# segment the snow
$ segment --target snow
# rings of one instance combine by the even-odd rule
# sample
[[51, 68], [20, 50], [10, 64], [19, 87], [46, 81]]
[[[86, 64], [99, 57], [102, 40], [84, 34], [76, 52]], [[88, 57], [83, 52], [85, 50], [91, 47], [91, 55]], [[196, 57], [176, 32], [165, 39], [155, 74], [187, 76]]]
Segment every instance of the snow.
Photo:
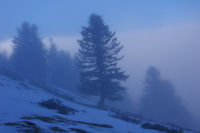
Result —
[[[89, 107], [76, 103], [81, 101], [83, 104], [87, 104], [94, 105], [94, 103], [70, 91], [66, 90], [62, 90], [61, 88], [57, 88], [57, 92], [61, 93], [73, 98], [76, 102], [71, 101], [54, 95], [52, 93], [48, 92], [41, 88], [36, 87], [32, 85], [27, 81], [19, 81], [13, 80], [5, 76], [0, 75], [0, 133], [13, 133], [18, 132], [16, 126], [6, 126], [5, 123], [12, 122], [23, 122], [22, 117], [27, 116], [33, 116], [37, 115], [44, 116], [52, 118], [58, 116], [64, 119], [71, 121], [71, 124], [63, 122], [58, 122], [54, 123], [46, 122], [36, 119], [28, 120], [34, 123], [42, 129], [50, 133], [55, 131], [50, 130], [50, 127], [58, 127], [63, 129], [72, 133], [75, 132], [71, 128], [79, 129], [84, 130], [90, 133], [158, 133], [159, 131], [141, 128], [141, 124], [137, 124], [121, 120], [117, 118], [111, 117], [114, 113], [110, 111], [101, 110], [94, 108]], [[51, 98], [56, 98], [62, 101], [64, 105], [65, 105], [79, 111], [74, 114], [70, 114], [66, 115], [57, 113], [55, 110], [51, 110], [40, 106], [37, 103]], [[105, 124], [113, 126], [113, 128], [109, 128], [101, 127], [85, 124], [83, 123]]]

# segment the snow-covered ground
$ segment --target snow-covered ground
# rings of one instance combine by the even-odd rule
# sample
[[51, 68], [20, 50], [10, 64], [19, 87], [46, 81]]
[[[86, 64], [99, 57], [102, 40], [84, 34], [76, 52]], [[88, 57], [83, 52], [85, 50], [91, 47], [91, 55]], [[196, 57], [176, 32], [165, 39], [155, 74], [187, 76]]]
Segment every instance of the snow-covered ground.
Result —
[[[45, 91], [45, 89], [36, 87], [30, 84], [26, 81], [19, 81], [13, 80], [5, 76], [0, 75], [0, 133], [14, 133], [18, 132], [51, 133], [59, 132], [80, 133], [157, 133], [162, 131], [152, 129], [142, 128], [143, 123], [148, 123], [152, 124], [154, 122], [150, 122], [143, 120], [138, 120], [140, 118], [131, 118], [138, 121], [136, 122], [132, 122], [115, 117], [116, 113], [109, 111], [96, 109], [88, 106], [84, 106], [84, 104], [94, 105], [95, 104], [77, 95], [72, 92], [63, 90], [57, 87], [57, 90], [49, 91]], [[58, 111], [46, 108], [39, 105], [38, 103], [44, 100], [53, 99], [51, 98], [59, 99], [65, 106], [77, 110], [73, 113], [65, 114], [58, 113]], [[164, 125], [165, 127], [174, 128], [168, 125]], [[58, 94], [55, 95], [51, 92], [55, 92]], [[185, 132], [192, 132], [190, 131], [182, 131]], [[73, 100], [66, 100], [68, 98]], [[67, 98], [63, 98], [66, 96]]]

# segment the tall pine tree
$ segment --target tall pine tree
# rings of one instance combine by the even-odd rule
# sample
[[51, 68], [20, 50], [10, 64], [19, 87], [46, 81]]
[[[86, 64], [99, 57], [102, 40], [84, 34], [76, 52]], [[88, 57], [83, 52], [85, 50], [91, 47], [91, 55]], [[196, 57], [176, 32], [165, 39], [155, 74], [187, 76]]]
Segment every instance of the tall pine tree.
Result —
[[171, 82], [162, 78], [160, 73], [158, 69], [157, 68], [152, 66], [148, 69], [146, 73], [145, 84], [145, 91], [141, 99], [140, 104], [139, 113], [140, 113], [146, 117], [146, 118], [169, 123], [172, 123], [187, 127], [191, 125], [193, 122], [192, 118], [186, 107], [184, 105], [181, 99], [177, 96], [175, 92], [175, 88]]
[[78, 41], [80, 48], [77, 57], [78, 64], [80, 72], [80, 90], [84, 93], [89, 95], [100, 96], [100, 99], [98, 103], [98, 107], [103, 108], [104, 106], [104, 102], [106, 99], [112, 101], [121, 100], [126, 88], [121, 85], [121, 81], [125, 81], [128, 77], [121, 69], [121, 68], [117, 66], [118, 62], [124, 57], [119, 57], [119, 53], [123, 47], [120, 44], [115, 36], [115, 32], [110, 31], [108, 26], [103, 23], [102, 17], [98, 15], [92, 14], [89, 19], [89, 26], [85, 27], [82, 27], [81, 36], [82, 34], [82, 39]]
[[12, 68], [11, 69], [17, 73], [25, 78], [29, 79], [33, 81], [39, 82], [43, 81], [45, 77], [46, 57], [46, 52], [43, 47], [44, 46], [38, 34], [38, 30], [37, 26], [33, 25], [30, 25], [30, 24], [26, 22], [21, 25], [21, 26], [17, 31], [17, 35], [14, 39], [13, 42], [14, 44], [13, 53], [11, 57], [11, 64]]

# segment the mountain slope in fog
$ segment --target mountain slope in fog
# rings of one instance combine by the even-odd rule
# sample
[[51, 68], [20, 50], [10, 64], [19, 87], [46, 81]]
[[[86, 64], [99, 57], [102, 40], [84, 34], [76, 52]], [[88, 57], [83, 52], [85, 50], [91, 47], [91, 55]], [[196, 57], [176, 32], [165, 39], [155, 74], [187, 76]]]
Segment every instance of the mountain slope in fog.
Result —
[[20, 81], [14, 80], [0, 74], [0, 132], [3, 133], [28, 132], [39, 133], [63, 132], [72, 133], [148, 133], [169, 132], [177, 133], [180, 132], [193, 132], [186, 130], [180, 129], [172, 126], [148, 121], [144, 120], [131, 116], [123, 116], [114, 112], [105, 110], [100, 110], [93, 107], [94, 103], [92, 103], [81, 97], [69, 91], [65, 91], [61, 89], [57, 88], [48, 88], [46, 87], [42, 88], [31, 85], [28, 81]]

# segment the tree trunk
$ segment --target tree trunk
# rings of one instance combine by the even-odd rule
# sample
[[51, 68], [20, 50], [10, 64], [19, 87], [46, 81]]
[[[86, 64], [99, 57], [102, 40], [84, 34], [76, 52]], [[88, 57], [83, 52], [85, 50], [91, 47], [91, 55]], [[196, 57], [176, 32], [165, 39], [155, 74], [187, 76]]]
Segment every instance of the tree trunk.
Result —
[[100, 96], [100, 99], [97, 105], [98, 108], [104, 108], [104, 102], [105, 98], [102, 96]]

